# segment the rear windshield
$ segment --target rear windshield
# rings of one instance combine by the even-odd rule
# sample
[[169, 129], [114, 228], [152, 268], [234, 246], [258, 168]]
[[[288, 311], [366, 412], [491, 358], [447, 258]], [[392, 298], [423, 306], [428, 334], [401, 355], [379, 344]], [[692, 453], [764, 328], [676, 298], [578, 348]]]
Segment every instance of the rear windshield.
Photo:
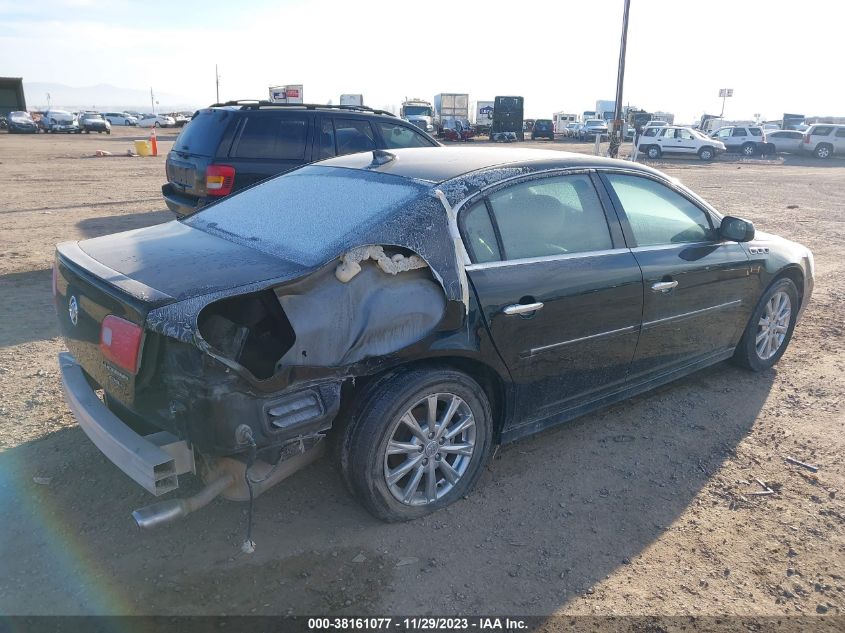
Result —
[[204, 156], [214, 156], [218, 145], [232, 115], [232, 111], [224, 110], [202, 110], [189, 122], [185, 126], [175, 142], [173, 150]]
[[428, 187], [408, 179], [360, 170], [314, 166], [307, 166], [245, 190], [229, 197], [184, 220], [185, 224], [215, 235], [305, 266], [315, 266], [359, 243], [355, 238], [366, 233], [408, 203], [428, 191]]

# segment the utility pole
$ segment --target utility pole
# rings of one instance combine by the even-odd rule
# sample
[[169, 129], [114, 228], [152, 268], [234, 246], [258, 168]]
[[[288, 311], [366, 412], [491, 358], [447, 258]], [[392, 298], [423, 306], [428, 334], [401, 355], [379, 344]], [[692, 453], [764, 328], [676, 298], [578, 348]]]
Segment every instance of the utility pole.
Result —
[[725, 106], [725, 101], [727, 97], [733, 97], [733, 89], [724, 88], [719, 90], [719, 96], [723, 98], [722, 109], [720, 114], [720, 118], [723, 118]]
[[611, 158], [617, 158], [619, 147], [621, 143], [622, 123], [622, 106], [624, 75], [626, 56], [627, 33], [630, 4], [630, 0], [624, 0], [624, 7], [617, 80], [617, 85], [615, 106], [613, 128], [608, 153]]
[[152, 86], [150, 89], [151, 103], [152, 113], [156, 115], [155, 100]]
[[220, 76], [219, 78], [218, 67], [216, 63], [215, 65], [215, 69], [216, 91], [216, 103], [220, 103], [219, 90], [219, 82]]

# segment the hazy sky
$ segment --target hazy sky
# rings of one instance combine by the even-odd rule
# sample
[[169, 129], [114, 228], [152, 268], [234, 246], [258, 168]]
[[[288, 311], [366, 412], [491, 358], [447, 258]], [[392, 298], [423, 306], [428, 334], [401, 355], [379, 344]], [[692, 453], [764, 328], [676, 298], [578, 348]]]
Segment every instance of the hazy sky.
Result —
[[[28, 3], [0, 0], [0, 74], [30, 81], [85, 86], [103, 83], [183, 96], [186, 102], [201, 106], [214, 101], [214, 64], [220, 65], [221, 99], [266, 98], [268, 85], [303, 83], [306, 102], [337, 102], [341, 93], [363, 93], [368, 106], [383, 107], [413, 96], [431, 99], [438, 92], [468, 92], [472, 101], [510, 94], [525, 96], [526, 117], [548, 117], [555, 111], [579, 112], [593, 108], [597, 99], [614, 99], [623, 1], [617, 0], [424, 1], [184, 0], [40, 0]], [[841, 80], [845, 26], [845, 2], [814, 0], [784, 2], [756, 0], [632, 0], [624, 101], [646, 109], [675, 112], [677, 122], [691, 122], [705, 112], [720, 113], [719, 88], [734, 88], [735, 96], [727, 102], [725, 118], [780, 118], [783, 112], [845, 116], [845, 84]]]

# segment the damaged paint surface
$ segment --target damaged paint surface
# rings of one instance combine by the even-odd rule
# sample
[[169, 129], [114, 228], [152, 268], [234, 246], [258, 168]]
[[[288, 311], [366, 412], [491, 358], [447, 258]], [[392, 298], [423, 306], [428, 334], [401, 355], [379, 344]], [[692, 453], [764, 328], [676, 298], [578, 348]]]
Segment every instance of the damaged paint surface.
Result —
[[[184, 342], [197, 342], [196, 317], [206, 306], [225, 298], [276, 287], [307, 277], [334, 261], [338, 278], [352, 279], [364, 260], [375, 259], [380, 270], [390, 274], [428, 267], [445, 294], [445, 300], [463, 302], [467, 294], [450, 234], [450, 222], [440, 202], [432, 193], [430, 184], [374, 173], [310, 166], [223, 201], [184, 221], [186, 226], [277, 258], [281, 275], [185, 299], [150, 311], [145, 322], [149, 329]], [[236, 268], [237, 259], [227, 263]], [[316, 191], [316, 199], [308, 199]]]

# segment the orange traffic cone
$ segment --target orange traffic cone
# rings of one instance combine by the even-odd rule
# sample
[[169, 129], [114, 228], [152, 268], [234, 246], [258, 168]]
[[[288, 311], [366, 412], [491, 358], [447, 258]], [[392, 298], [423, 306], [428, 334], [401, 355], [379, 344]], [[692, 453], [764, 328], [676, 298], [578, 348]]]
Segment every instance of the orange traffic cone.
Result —
[[157, 141], [155, 128], [153, 128], [151, 134], [150, 140], [151, 148], [151, 152], [152, 156], [157, 156]]

